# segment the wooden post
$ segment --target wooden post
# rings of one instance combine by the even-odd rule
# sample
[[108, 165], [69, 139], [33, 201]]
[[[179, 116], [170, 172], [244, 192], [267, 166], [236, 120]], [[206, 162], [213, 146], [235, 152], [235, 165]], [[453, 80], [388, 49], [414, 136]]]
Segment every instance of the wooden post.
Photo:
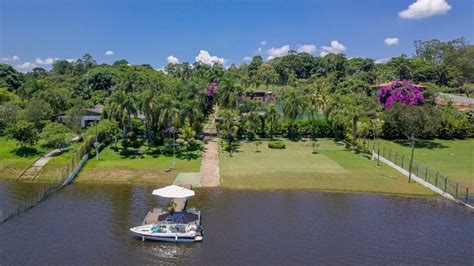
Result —
[[445, 178], [444, 192], [448, 191], [447, 190], [447, 187], [448, 177]]
[[397, 160], [398, 154], [396, 151], [395, 156], [395, 158], [394, 163], [397, 164]]
[[380, 162], [379, 164], [380, 158], [380, 143], [378, 143], [378, 147], [377, 158], [377, 166], [380, 166]]
[[427, 179], [428, 169], [430, 168], [426, 167], [425, 170], [425, 182]]
[[469, 199], [468, 196], [469, 192], [469, 188], [466, 188], [465, 201], [467, 203], [469, 203]]
[[435, 182], [435, 186], [438, 187], [437, 185], [439, 172], [437, 172], [436, 175]]
[[404, 164], [404, 155], [402, 155], [401, 162], [401, 168], [403, 168]]
[[455, 196], [457, 199], [458, 195], [458, 187], [459, 183], [460, 182], [456, 183], [456, 189]]

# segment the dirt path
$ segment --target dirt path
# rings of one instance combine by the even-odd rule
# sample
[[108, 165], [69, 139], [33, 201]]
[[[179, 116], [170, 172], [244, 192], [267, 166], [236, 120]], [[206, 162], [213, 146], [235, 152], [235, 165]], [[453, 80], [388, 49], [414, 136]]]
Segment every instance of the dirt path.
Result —
[[205, 137], [204, 138], [204, 151], [201, 163], [200, 172], [202, 178], [201, 185], [204, 187], [216, 187], [220, 186], [220, 171], [219, 164], [218, 143], [218, 139], [217, 134], [215, 128], [215, 117], [216, 116], [212, 115], [208, 124], [204, 130]]

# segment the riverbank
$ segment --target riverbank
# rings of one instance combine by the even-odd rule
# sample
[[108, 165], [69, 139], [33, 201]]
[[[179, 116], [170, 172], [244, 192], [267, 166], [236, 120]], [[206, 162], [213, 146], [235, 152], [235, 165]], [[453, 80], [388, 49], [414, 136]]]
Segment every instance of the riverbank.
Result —
[[[370, 160], [370, 156], [361, 153], [357, 154], [344, 148], [343, 144], [332, 139], [318, 139], [317, 144], [317, 153], [313, 154], [313, 145], [306, 141], [292, 141], [283, 139], [287, 149], [278, 150], [268, 148], [268, 141], [263, 140], [256, 153], [255, 142], [241, 141], [238, 151], [231, 158], [227, 152], [219, 153], [220, 163], [221, 186], [232, 189], [253, 190], [318, 190], [322, 191], [384, 194], [429, 197], [436, 196], [433, 192], [417, 184], [409, 184], [404, 176], [384, 164], [376, 168], [376, 162]], [[199, 172], [201, 165], [201, 152], [193, 152], [188, 160], [179, 154], [176, 159], [176, 166], [175, 170], [169, 170], [173, 164], [173, 156], [167, 156], [147, 151], [146, 146], [141, 146], [133, 153], [124, 156], [111, 145], [101, 152], [98, 160], [93, 157], [87, 162], [74, 181], [78, 183], [122, 183], [167, 185], [172, 183], [180, 172]], [[69, 150], [52, 160], [43, 170], [35, 181], [40, 182], [56, 181], [61, 174], [62, 167], [70, 160], [77, 147], [71, 146]]]
[[370, 160], [370, 156], [361, 153], [357, 154], [344, 149], [344, 145], [331, 139], [320, 139], [317, 141], [318, 149], [314, 155], [312, 144], [305, 141], [299, 141], [281, 140], [286, 144], [286, 149], [277, 150], [268, 148], [268, 141], [262, 141], [257, 153], [255, 143], [242, 141], [238, 150], [231, 158], [228, 153], [220, 153], [221, 167], [221, 186], [228, 188], [263, 190], [268, 189], [311, 189], [327, 191], [372, 193], [423, 196], [434, 196], [433, 192], [417, 184], [409, 184], [406, 178], [398, 172], [383, 164], [376, 168], [376, 162]]
[[144, 152], [137, 155], [122, 155], [114, 150], [112, 145], [103, 149], [99, 155], [99, 161], [94, 157], [88, 160], [74, 181], [78, 183], [136, 183], [171, 184], [179, 172], [199, 172], [200, 163], [201, 161], [200, 152], [192, 152], [189, 160], [183, 156], [177, 156], [176, 161], [175, 169], [171, 169], [174, 160], [173, 156], [168, 156], [156, 154], [155, 155]]

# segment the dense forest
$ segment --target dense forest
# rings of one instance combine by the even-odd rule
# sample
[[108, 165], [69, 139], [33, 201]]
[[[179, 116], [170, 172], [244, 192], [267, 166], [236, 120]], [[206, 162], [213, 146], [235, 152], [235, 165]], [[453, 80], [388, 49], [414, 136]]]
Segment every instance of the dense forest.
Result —
[[[272, 138], [278, 136], [291, 138], [312, 137], [334, 137], [350, 141], [357, 145], [357, 141], [375, 137], [419, 139], [440, 138], [462, 138], [474, 136], [474, 116], [472, 111], [462, 112], [450, 106], [436, 106], [432, 98], [438, 91], [470, 97], [474, 94], [474, 46], [461, 38], [446, 42], [436, 40], [415, 42], [416, 53], [412, 56], [402, 55], [381, 63], [367, 58], [348, 58], [343, 54], [329, 54], [323, 57], [291, 51], [286, 55], [265, 62], [261, 56], [254, 56], [250, 63], [225, 67], [218, 64], [208, 65], [201, 63], [168, 64], [164, 70], [156, 70], [150, 65], [130, 65], [125, 59], [109, 64], [98, 64], [89, 53], [74, 62], [62, 60], [53, 62], [51, 71], [36, 67], [27, 73], [18, 72], [10, 65], [0, 63], [0, 134], [16, 139], [21, 147], [28, 147], [39, 142], [47, 146], [60, 146], [72, 135], [94, 130], [80, 128], [80, 117], [86, 108], [98, 107], [103, 109], [99, 130], [102, 147], [118, 136], [125, 149], [137, 139], [144, 139], [150, 148], [165, 145], [175, 133], [179, 138], [179, 143], [189, 149], [196, 143], [210, 114], [217, 109], [219, 134], [226, 142], [226, 149], [232, 152], [234, 142], [240, 139]], [[257, 90], [271, 92], [275, 98], [270, 102], [257, 101], [252, 94]], [[56, 117], [63, 113], [67, 119], [58, 124]]]

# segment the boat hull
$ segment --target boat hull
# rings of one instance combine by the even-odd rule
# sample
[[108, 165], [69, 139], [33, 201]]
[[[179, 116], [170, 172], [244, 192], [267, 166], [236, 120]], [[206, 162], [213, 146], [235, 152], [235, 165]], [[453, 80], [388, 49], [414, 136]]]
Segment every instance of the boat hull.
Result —
[[203, 236], [196, 236], [188, 238], [186, 237], [167, 237], [155, 236], [143, 235], [141, 236], [137, 234], [137, 235], [141, 237], [142, 241], [146, 240], [155, 241], [165, 242], [180, 243], [188, 243], [201, 242], [203, 238], [201, 237]]
[[194, 231], [186, 233], [172, 233], [166, 232], [168, 233], [155, 232], [151, 231], [152, 225], [147, 225], [131, 228], [130, 231], [143, 240], [141, 241], [149, 240], [166, 242], [185, 243], [200, 242], [204, 238], [199, 234]]

